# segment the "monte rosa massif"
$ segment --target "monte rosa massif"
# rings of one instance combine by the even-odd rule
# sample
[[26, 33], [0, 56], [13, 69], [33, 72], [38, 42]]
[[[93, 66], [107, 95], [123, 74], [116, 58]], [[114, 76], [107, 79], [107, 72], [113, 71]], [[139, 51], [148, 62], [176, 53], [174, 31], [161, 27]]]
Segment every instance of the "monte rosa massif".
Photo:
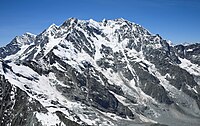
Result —
[[105, 20], [98, 22], [91, 20], [79, 20], [71, 17], [58, 27], [54, 24], [37, 35], [26, 33], [24, 35], [15, 37], [10, 43], [0, 49], [0, 126], [89, 126], [173, 126], [200, 126], [200, 44], [176, 45], [171, 44], [160, 36], [151, 33], [140, 25], [131, 22], [123, 19]]

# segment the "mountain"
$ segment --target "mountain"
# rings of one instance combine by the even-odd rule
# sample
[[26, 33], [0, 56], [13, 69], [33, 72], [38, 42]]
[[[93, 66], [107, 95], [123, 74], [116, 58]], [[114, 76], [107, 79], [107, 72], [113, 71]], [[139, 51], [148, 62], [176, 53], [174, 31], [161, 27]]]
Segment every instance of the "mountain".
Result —
[[[18, 58], [18, 56], [22, 55], [22, 54], [26, 48], [33, 44], [35, 40], [36, 35], [34, 35], [30, 33], [25, 33], [24, 35], [15, 37], [11, 42], [4, 47], [1, 47], [0, 50], [1, 54], [0, 52], [0, 56], [2, 59], [7, 58], [11, 59], [14, 58]], [[15, 55], [14, 57], [12, 56]]]
[[51, 126], [75, 126], [86, 125], [115, 126], [200, 126], [200, 120], [200, 44], [180, 45], [172, 45], [157, 34], [153, 34], [141, 26], [124, 19], [106, 20], [99, 22], [92, 20], [79, 20], [74, 18], [70, 18], [61, 25], [56, 27], [55, 23], [38, 35], [27, 33], [21, 36], [14, 38], [8, 45], [0, 48], [0, 122], [2, 126]]

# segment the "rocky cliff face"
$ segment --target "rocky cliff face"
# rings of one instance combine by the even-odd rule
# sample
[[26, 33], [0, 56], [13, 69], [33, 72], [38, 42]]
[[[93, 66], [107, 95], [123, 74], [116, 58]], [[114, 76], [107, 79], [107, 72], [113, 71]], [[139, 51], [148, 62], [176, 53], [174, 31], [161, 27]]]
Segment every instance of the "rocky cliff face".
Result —
[[73, 18], [66, 20], [61, 26], [52, 25], [37, 36], [30, 34], [26, 34], [21, 37], [17, 37], [9, 44], [5, 47], [0, 48], [0, 57], [2, 58], [0, 68], [0, 86], [1, 92], [0, 113], [0, 121], [2, 125], [13, 125], [28, 126], [39, 125], [43, 126], [48, 125], [57, 125], [61, 126], [70, 125], [100, 125], [104, 126], [117, 125], [121, 126], [128, 125], [169, 125], [186, 126], [191, 125], [196, 126], [200, 125], [200, 89], [199, 44], [183, 45], [172, 46], [158, 35], [153, 35], [141, 26], [123, 19], [109, 20], [105, 20], [98, 22], [91, 20], [86, 21]]

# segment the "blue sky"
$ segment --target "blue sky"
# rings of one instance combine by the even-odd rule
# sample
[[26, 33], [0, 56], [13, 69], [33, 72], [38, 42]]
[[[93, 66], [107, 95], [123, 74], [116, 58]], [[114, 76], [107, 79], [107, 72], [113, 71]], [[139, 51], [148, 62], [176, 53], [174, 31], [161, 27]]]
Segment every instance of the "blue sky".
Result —
[[26, 32], [30, 32], [35, 34], [39, 34], [41, 32], [46, 28], [53, 23], [59, 25], [69, 18], [74, 17], [80, 19], [89, 19], [91, 18], [95, 20], [100, 21], [104, 19], [110, 19], [123, 18], [141, 25], [148, 29], [152, 33], [156, 34], [160, 34], [164, 39], [170, 40], [175, 44], [179, 43], [190, 42], [200, 42], [200, 0], [0, 0], [0, 47], [10, 42], [15, 36], [20, 35]]

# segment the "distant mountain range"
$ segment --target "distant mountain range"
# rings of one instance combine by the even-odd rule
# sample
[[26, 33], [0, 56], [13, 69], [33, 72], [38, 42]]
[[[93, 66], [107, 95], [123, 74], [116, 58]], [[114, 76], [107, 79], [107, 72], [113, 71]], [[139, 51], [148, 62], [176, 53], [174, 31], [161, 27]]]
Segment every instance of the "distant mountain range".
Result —
[[79, 20], [71, 17], [60, 26], [52, 25], [37, 36], [30, 33], [26, 33], [13, 39], [8, 45], [0, 48], [0, 126], [77, 126], [81, 125], [102, 126], [200, 126], [200, 43], [185, 45], [171, 45], [158, 34], [154, 35], [140, 25], [131, 22], [123, 19], [105, 20], [98, 22], [91, 20]]

